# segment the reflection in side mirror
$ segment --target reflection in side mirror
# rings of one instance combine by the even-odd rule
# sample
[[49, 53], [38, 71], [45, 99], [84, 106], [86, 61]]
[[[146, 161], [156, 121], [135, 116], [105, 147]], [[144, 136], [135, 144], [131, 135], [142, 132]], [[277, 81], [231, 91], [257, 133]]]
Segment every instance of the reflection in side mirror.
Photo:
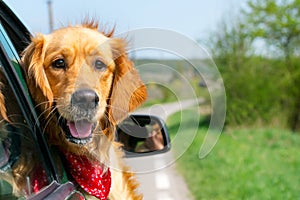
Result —
[[169, 135], [164, 121], [157, 117], [149, 115], [131, 115], [121, 122], [117, 127], [117, 134], [116, 132], [118, 142], [123, 143], [123, 148], [127, 157], [138, 156], [151, 155], [165, 152], [169, 151], [171, 146], [170, 141]]

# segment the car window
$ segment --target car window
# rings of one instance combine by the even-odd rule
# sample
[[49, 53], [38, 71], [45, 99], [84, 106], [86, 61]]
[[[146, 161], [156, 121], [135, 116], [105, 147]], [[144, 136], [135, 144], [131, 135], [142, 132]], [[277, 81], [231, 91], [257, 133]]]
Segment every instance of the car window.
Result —
[[1, 51], [5, 53], [7, 57], [0, 56], [0, 87], [1, 91], [0, 96], [0, 165], [0, 199], [13, 199], [19, 197], [32, 195], [38, 192], [52, 182], [53, 178], [49, 174], [49, 170], [45, 161], [36, 137], [33, 131], [33, 127], [28, 122], [18, 100], [10, 83], [10, 78], [4, 69], [7, 67], [14, 66], [16, 71], [20, 70], [20, 67], [18, 63], [19, 59], [18, 55], [14, 49], [10, 40], [0, 23], [0, 45], [2, 46]]

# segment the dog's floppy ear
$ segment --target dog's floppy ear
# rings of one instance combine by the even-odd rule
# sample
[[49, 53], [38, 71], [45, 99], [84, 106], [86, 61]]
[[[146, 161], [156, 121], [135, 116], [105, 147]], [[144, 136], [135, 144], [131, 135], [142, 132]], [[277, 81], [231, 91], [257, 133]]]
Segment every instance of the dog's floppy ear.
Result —
[[47, 101], [51, 104], [53, 101], [53, 94], [51, 89], [46, 75], [44, 69], [43, 62], [44, 64], [45, 52], [46, 40], [44, 35], [40, 34], [33, 38], [32, 37], [32, 41], [26, 49], [24, 50], [22, 58], [22, 65], [24, 69], [27, 76], [27, 81], [29, 89], [33, 96], [39, 99], [34, 99], [39, 102]]
[[119, 122], [125, 118], [129, 112], [133, 111], [137, 107], [146, 100], [147, 95], [146, 88], [144, 84], [139, 77], [138, 72], [134, 69], [133, 64], [129, 59], [126, 53], [125, 48], [126, 44], [124, 40], [115, 38], [109, 40], [113, 51], [115, 65], [115, 69], [114, 78], [111, 90], [111, 97], [109, 103], [109, 110], [108, 114], [109, 120], [115, 124]]

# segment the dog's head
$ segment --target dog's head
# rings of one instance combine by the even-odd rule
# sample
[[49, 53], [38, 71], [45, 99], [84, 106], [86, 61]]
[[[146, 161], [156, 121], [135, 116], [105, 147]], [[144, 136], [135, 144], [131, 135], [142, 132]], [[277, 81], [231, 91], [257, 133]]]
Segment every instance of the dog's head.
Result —
[[[72, 143], [85, 144], [92, 141], [94, 131], [105, 127], [104, 123], [114, 125], [124, 118], [127, 114], [141, 104], [146, 99], [146, 89], [133, 66], [132, 62], [129, 60], [125, 51], [126, 42], [124, 40], [112, 37], [112, 33], [106, 34], [98, 31], [98, 25], [94, 23], [86, 23], [82, 25], [63, 28], [55, 31], [48, 35], [38, 35], [32, 39], [31, 43], [25, 50], [22, 59], [24, 69], [27, 74], [27, 80], [29, 89], [33, 99], [45, 114], [49, 120], [56, 119], [64, 133], [59, 137], [66, 137], [61, 139]], [[109, 137], [114, 138], [111, 134]]]

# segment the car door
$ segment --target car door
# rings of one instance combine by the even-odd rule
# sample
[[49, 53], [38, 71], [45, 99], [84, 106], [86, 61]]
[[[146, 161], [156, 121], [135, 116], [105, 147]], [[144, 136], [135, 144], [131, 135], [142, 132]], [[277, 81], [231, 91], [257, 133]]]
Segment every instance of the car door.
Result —
[[[4, 197], [8, 199], [23, 195], [30, 196], [39, 191], [44, 187], [56, 180], [55, 174], [55, 170], [51, 164], [53, 162], [41, 136], [39, 132], [39, 127], [34, 115], [33, 109], [24, 87], [24, 82], [20, 79], [21, 73], [20, 67], [18, 63], [19, 58], [9, 37], [2, 24], [0, 24], [0, 71], [1, 93], [1, 111], [0, 134], [0, 154], [1, 159], [0, 164], [0, 177], [1, 181], [0, 188], [0, 197]], [[17, 187], [22, 190], [16, 190]]]
[[19, 55], [27, 45], [31, 36], [25, 27], [8, 7], [1, 1], [0, 4], [0, 99], [0, 199], [33, 199], [37, 200], [46, 198], [49, 199], [64, 199], [68, 198], [77, 199], [84, 199], [82, 195], [76, 191], [74, 185], [69, 181], [58, 156], [55, 149], [49, 149], [40, 127], [38, 117], [35, 112], [34, 106], [30, 98], [25, 81], [22, 75], [22, 71], [19, 63], [20, 59]]

